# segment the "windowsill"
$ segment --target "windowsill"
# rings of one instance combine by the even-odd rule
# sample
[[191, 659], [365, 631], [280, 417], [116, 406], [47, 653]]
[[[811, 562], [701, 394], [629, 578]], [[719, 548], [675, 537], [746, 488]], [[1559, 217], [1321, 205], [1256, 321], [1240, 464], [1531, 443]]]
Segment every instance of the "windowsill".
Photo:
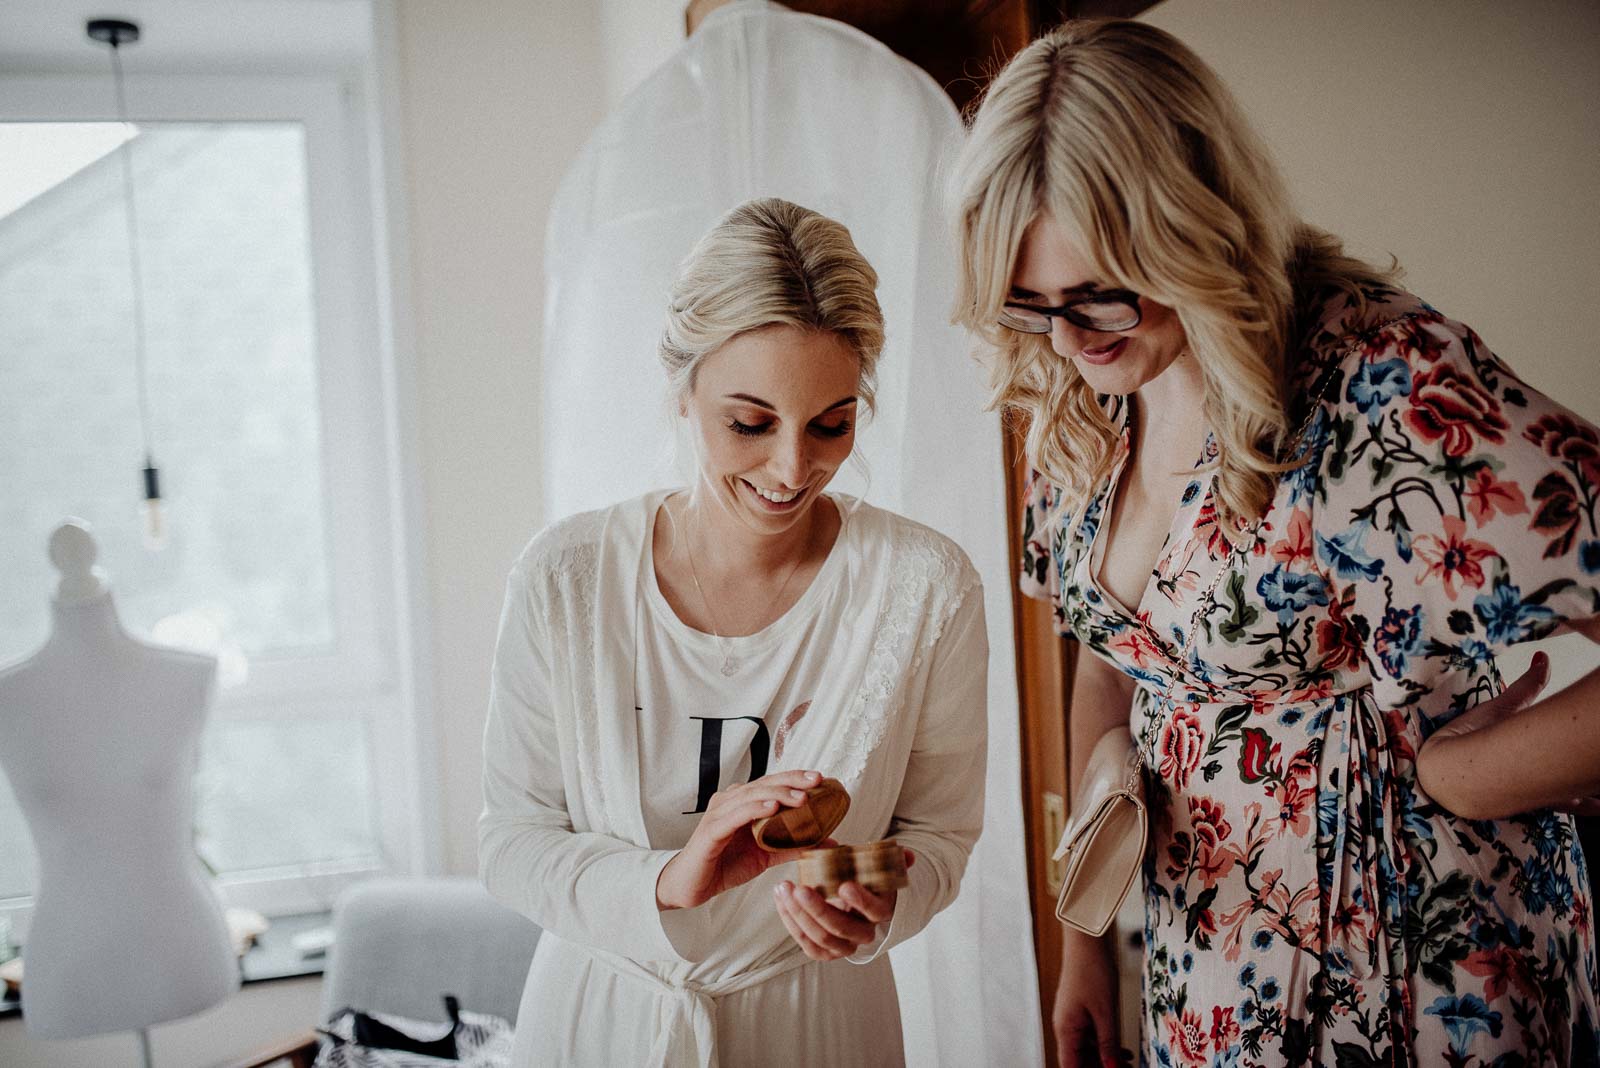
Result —
[[[245, 985], [320, 974], [324, 971], [327, 955], [325, 951], [305, 958], [290, 943], [296, 934], [331, 923], [331, 914], [326, 911], [298, 915], [282, 916], [272, 919], [271, 926], [240, 959], [241, 981]], [[0, 1019], [21, 1015], [20, 997], [9, 992], [0, 997]]]

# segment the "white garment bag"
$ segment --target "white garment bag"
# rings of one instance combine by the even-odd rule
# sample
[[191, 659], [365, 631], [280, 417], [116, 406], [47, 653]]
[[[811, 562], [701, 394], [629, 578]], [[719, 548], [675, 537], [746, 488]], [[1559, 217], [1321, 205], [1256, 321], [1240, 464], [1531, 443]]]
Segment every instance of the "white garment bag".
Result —
[[957, 540], [968, 551], [985, 582], [991, 655], [989, 773], [985, 827], [956, 902], [915, 939], [892, 952], [910, 1063], [950, 1065], [1040, 1063], [1042, 1050], [1019, 796], [1019, 743], [999, 418], [980, 410], [985, 392], [965, 334], [948, 324], [954, 281], [953, 249], [942, 214], [943, 169], [962, 133], [953, 103], [923, 71], [847, 25], [754, 0], [721, 7], [596, 130], [565, 177], [552, 208], [547, 241], [543, 397], [545, 515], [553, 519], [688, 479], [689, 459], [677, 464], [664, 375], [656, 356], [671, 277], [695, 241], [728, 209], [752, 197], [779, 196], [842, 221], [880, 275], [879, 298], [887, 318], [887, 344], [879, 365], [878, 413], [857, 438], [869, 473], [843, 471], [834, 486], [926, 523]]

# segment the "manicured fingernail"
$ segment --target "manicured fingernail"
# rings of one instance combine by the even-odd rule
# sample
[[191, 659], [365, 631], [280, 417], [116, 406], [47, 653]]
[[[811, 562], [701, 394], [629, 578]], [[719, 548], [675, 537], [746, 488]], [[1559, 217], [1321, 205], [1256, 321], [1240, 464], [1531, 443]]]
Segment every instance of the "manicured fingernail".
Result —
[[787, 882], [780, 882], [775, 888], [775, 892], [779, 897], [786, 898], [791, 895], [791, 885]]
[[808, 780], [815, 781], [821, 778], [821, 773], [813, 770], [805, 772], [805, 776]]

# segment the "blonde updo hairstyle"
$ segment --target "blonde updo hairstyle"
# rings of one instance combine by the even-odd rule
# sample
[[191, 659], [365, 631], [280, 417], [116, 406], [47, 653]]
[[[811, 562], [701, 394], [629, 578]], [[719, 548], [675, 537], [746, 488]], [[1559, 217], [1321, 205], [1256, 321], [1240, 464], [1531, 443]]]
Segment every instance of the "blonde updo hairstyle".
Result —
[[1203, 409], [1221, 450], [1214, 475], [1221, 529], [1237, 538], [1239, 526], [1264, 514], [1283, 466], [1275, 460], [1291, 432], [1286, 415], [1286, 358], [1309, 300], [1338, 288], [1360, 302], [1363, 288], [1384, 281], [1384, 273], [1344, 255], [1338, 239], [1300, 222], [1268, 153], [1219, 79], [1192, 51], [1161, 29], [1128, 20], [1080, 20], [1066, 23], [1019, 52], [990, 85], [980, 104], [956, 170], [953, 210], [961, 256], [955, 319], [978, 335], [990, 372], [991, 406], [1024, 412], [1031, 420], [1025, 445], [1032, 464], [1063, 489], [1062, 510], [1075, 510], [1109, 472], [1116, 434], [1103, 405], [1072, 362], [1052, 352], [1048, 335], [1020, 334], [997, 325], [1025, 230], [1046, 215], [1065, 229], [1102, 284], [1129, 289], [1175, 310], [1204, 379]]
[[674, 398], [691, 394], [700, 361], [739, 334], [778, 325], [834, 334], [844, 340], [859, 359], [860, 376], [857, 394], [863, 410], [871, 412], [874, 396], [876, 363], [884, 343], [883, 316], [875, 294], [877, 274], [855, 246], [846, 227], [814, 211], [777, 198], [749, 200], [728, 212], [697, 244], [682, 263], [670, 291], [669, 310], [659, 352]]

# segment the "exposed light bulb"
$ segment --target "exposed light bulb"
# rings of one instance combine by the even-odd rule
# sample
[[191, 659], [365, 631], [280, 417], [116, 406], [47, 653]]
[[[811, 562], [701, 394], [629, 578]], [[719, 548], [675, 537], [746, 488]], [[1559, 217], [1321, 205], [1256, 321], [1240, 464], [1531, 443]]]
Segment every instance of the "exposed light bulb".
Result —
[[159, 485], [159, 471], [147, 458], [147, 465], [143, 471], [145, 488], [144, 499], [142, 507], [143, 527], [143, 542], [146, 549], [153, 552], [162, 550], [167, 544], [166, 527]]

